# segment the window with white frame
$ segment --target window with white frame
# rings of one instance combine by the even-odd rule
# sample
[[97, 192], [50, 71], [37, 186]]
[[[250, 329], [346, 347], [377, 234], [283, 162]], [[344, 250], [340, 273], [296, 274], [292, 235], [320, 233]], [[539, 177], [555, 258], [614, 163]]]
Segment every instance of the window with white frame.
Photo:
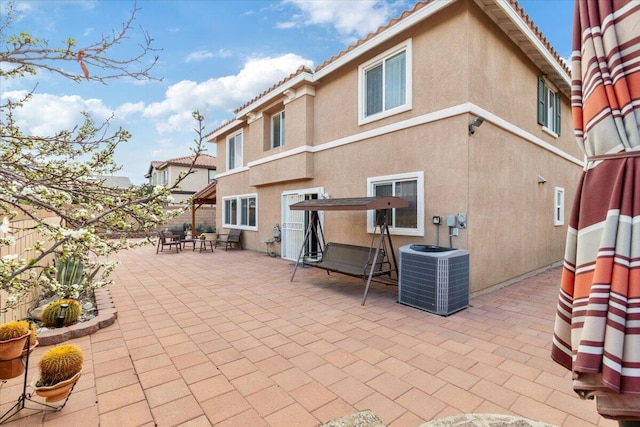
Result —
[[[400, 208], [392, 209], [390, 218], [388, 218], [389, 231], [397, 235], [424, 236], [424, 172], [414, 172], [410, 173], [369, 178], [367, 181], [368, 190], [368, 196], [392, 196], [399, 197], [408, 201], [410, 205], [406, 208]], [[375, 212], [368, 214], [367, 227], [369, 232], [374, 232], [375, 216]]]
[[206, 182], [210, 183], [215, 180], [216, 176], [216, 170], [214, 169], [208, 169], [208, 181]]
[[392, 115], [410, 109], [411, 105], [412, 82], [411, 73], [411, 39], [387, 51], [364, 64], [359, 67], [359, 120], [361, 124]]
[[558, 187], [554, 187], [554, 225], [559, 226], [564, 225], [564, 207], [565, 203], [564, 198], [564, 188]]
[[284, 145], [285, 141], [285, 111], [282, 111], [271, 116], [271, 148], [279, 147]]
[[240, 132], [231, 136], [227, 139], [227, 169], [230, 170], [242, 167], [243, 165], [243, 136], [242, 132]]
[[245, 229], [255, 229], [257, 225], [257, 195], [254, 194], [250, 195], [233, 196], [223, 198], [223, 220], [225, 227], [229, 227]]
[[561, 105], [560, 96], [557, 89], [541, 75], [538, 79], [538, 123], [554, 134], [559, 136], [561, 128]]
[[169, 179], [169, 173], [168, 169], [166, 169], [162, 171], [162, 185], [168, 185]]

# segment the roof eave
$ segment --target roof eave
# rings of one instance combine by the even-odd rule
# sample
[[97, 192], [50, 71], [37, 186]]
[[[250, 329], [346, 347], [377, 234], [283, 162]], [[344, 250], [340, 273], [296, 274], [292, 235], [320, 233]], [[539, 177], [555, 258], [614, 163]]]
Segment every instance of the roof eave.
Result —
[[305, 83], [313, 83], [315, 80], [313, 74], [308, 72], [302, 72], [288, 81], [287, 81], [277, 88], [261, 97], [236, 113], [236, 119], [243, 119], [251, 112], [260, 108], [263, 104], [269, 103], [277, 97], [282, 96], [285, 91], [295, 88]]
[[245, 119], [240, 119], [236, 118], [207, 136], [207, 140], [210, 142], [214, 142], [215, 139], [220, 136], [223, 135], [240, 126], [247, 120]]

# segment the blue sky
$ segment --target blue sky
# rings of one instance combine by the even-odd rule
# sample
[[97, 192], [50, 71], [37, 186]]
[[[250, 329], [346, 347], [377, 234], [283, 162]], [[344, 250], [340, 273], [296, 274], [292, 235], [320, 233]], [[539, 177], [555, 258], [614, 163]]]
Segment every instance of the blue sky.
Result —
[[[159, 61], [151, 73], [163, 81], [135, 82], [126, 79], [109, 82], [108, 86], [93, 82], [74, 83], [45, 72], [25, 79], [0, 80], [1, 97], [17, 96], [38, 84], [34, 98], [23, 108], [18, 117], [24, 131], [39, 134], [52, 134], [61, 129], [69, 129], [80, 121], [80, 111], [88, 111], [98, 120], [116, 114], [111, 126], [121, 126], [133, 134], [130, 141], [120, 146], [115, 158], [122, 167], [120, 175], [127, 176], [136, 184], [142, 184], [150, 162], [188, 155], [195, 135], [191, 111], [198, 109], [206, 118], [206, 133], [232, 118], [234, 110], [303, 65], [315, 67], [414, 5], [412, 0], [293, 0], [271, 1], [245, 0], [230, 1], [216, 0], [139, 0], [136, 24], [130, 40], [118, 53], [124, 55], [141, 41], [140, 26], [154, 39], [153, 46], [159, 49]], [[49, 41], [51, 46], [69, 37], [75, 38], [79, 47], [98, 40], [101, 34], [110, 34], [126, 21], [135, 3], [128, 0], [38, 0], [13, 2], [20, 13], [19, 20], [3, 36], [23, 31]], [[520, 4], [561, 56], [567, 59], [570, 55], [574, 0], [520, 0]], [[207, 143], [209, 154], [215, 155], [215, 147]], [[4, 14], [7, 3], [2, 1], [0, 11]], [[65, 68], [77, 67], [76, 63], [68, 63]]]

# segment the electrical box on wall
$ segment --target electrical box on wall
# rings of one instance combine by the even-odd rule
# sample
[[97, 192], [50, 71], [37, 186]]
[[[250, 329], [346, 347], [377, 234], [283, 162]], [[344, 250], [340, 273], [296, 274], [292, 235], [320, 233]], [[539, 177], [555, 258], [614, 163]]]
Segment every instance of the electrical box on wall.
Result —
[[440, 225], [441, 223], [441, 217], [439, 216], [433, 216], [433, 224]]
[[467, 217], [465, 213], [458, 213], [457, 217], [458, 225], [459, 227], [464, 229], [465, 228], [467, 227]]
[[447, 218], [447, 226], [450, 227], [456, 227], [456, 217], [453, 215], [448, 215]]

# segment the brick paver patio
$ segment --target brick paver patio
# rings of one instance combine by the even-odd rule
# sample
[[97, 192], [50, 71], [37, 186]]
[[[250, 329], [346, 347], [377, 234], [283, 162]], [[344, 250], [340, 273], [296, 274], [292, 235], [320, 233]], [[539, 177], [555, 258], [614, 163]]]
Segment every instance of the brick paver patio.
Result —
[[[233, 426], [314, 426], [354, 411], [371, 409], [389, 426], [417, 426], [431, 419], [462, 413], [496, 413], [517, 415], [561, 426], [618, 426], [615, 422], [599, 418], [593, 401], [581, 401], [571, 390], [570, 374], [550, 360], [549, 352], [560, 270], [554, 269], [523, 280], [511, 286], [472, 298], [472, 307], [445, 318], [396, 303], [397, 288], [374, 285], [363, 308], [360, 303], [364, 285], [358, 280], [316, 269], [300, 269], [291, 283], [292, 263], [252, 251], [160, 253], [150, 246], [122, 253], [111, 292], [119, 316], [115, 324], [89, 336], [71, 341], [85, 349], [85, 364], [82, 376], [63, 411], [50, 413], [23, 410], [10, 421], [11, 426]], [[2, 410], [6, 410], [20, 394], [22, 378], [10, 380], [1, 390]], [[29, 380], [35, 375], [37, 360], [48, 347], [38, 347], [32, 358]]]

